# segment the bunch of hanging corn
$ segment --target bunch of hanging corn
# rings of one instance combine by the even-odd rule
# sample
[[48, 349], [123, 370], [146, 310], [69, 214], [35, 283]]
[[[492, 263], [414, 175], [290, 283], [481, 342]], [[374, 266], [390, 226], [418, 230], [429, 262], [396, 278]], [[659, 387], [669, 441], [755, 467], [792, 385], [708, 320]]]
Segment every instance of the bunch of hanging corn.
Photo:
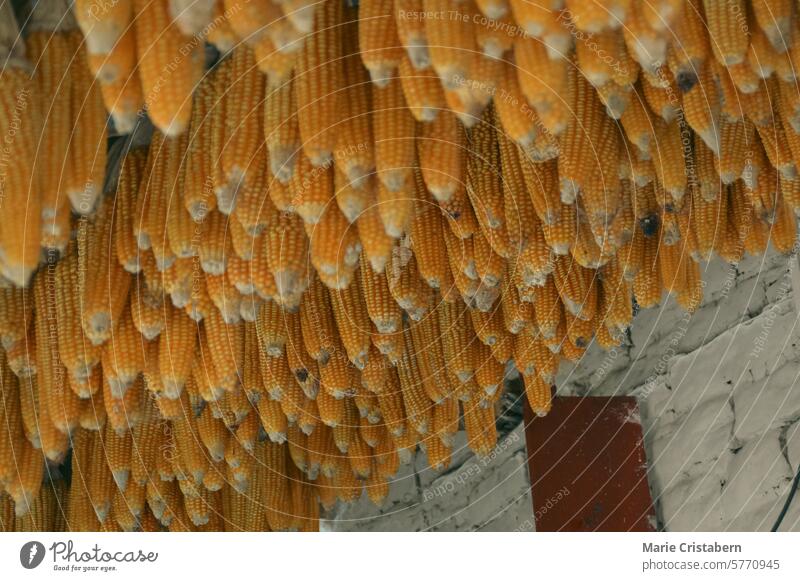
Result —
[[[560, 361], [578, 361], [594, 341], [605, 350], [624, 341], [636, 308], [656, 307], [669, 296], [690, 312], [702, 303], [701, 267], [715, 255], [732, 264], [772, 247], [783, 254], [793, 250], [800, 202], [800, 93], [796, 90], [797, 16], [791, 3], [612, 0], [592, 4], [578, 1], [373, 1], [353, 8], [335, 0], [122, 0], [118, 2], [40, 0], [20, 36], [9, 2], [0, 9], [0, 95], [0, 347], [0, 524], [9, 529], [146, 530], [312, 530], [320, 508], [366, 496], [380, 504], [401, 460], [419, 445], [433, 469], [447, 468], [461, 419], [473, 451], [487, 455], [496, 444], [495, 413], [512, 365], [520, 375], [533, 412], [547, 414]], [[107, 170], [104, 103], [116, 136]], [[71, 461], [71, 480], [57, 478], [58, 466]], [[157, 130], [146, 142], [145, 112]]]

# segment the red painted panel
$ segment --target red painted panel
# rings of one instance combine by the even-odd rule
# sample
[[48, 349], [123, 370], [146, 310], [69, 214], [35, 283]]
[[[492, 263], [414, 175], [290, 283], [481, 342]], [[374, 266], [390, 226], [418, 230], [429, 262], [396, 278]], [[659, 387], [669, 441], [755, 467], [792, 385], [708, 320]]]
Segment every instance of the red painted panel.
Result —
[[544, 418], [533, 418], [529, 407], [525, 405], [526, 440], [537, 531], [654, 531], [655, 516], [647, 480], [647, 467], [637, 403], [633, 397], [556, 397], [551, 412]]

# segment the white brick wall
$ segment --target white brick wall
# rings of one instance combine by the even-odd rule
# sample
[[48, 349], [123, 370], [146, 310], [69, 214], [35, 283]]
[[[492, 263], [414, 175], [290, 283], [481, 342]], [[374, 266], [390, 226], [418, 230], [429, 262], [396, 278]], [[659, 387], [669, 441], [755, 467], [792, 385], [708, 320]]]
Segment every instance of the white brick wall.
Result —
[[[562, 365], [557, 382], [560, 394], [636, 395], [639, 399], [649, 465], [649, 479], [660, 525], [667, 530], [768, 530], [779, 512], [800, 458], [800, 334], [787, 258], [770, 253], [764, 257], [747, 259], [735, 268], [714, 260], [705, 271], [705, 301], [691, 317], [679, 309], [672, 299], [663, 302], [660, 308], [639, 312], [631, 329], [629, 344], [607, 353], [593, 346], [578, 365]], [[438, 476], [427, 470], [422, 451], [398, 476], [386, 505], [378, 509], [364, 499], [348, 507], [339, 506], [322, 527], [334, 530], [503, 530], [530, 529], [533, 521], [523, 433], [519, 428], [510, 434], [507, 448], [486, 464], [476, 459], [461, 445], [448, 472]], [[800, 530], [800, 495], [796, 498], [780, 530]]]

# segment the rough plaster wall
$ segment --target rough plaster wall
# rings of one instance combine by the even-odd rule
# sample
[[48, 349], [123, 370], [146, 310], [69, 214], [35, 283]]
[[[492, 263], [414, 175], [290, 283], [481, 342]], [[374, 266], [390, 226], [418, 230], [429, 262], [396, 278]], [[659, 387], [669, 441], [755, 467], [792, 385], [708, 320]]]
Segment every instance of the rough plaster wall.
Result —
[[[628, 345], [607, 353], [593, 346], [578, 365], [562, 365], [557, 382], [561, 394], [621, 395], [635, 394], [639, 399], [649, 465], [649, 479], [661, 528], [668, 530], [768, 530], [781, 508], [800, 458], [800, 334], [787, 258], [770, 253], [763, 257], [746, 259], [735, 268], [716, 260], [705, 268], [705, 301], [691, 317], [680, 310], [671, 298], [660, 307], [636, 314]], [[477, 460], [461, 445], [448, 472], [438, 476], [427, 469], [422, 451], [398, 476], [387, 502], [380, 510], [364, 499], [348, 507], [338, 507], [322, 527], [337, 530], [530, 530], [533, 519], [521, 428], [516, 429], [517, 438], [487, 464]], [[800, 496], [796, 498], [780, 530], [800, 530]]]
[[[800, 335], [788, 259], [770, 252], [765, 257], [749, 258], [734, 268], [716, 260], [707, 266], [705, 299], [698, 311], [689, 318], [669, 299], [658, 309], [640, 312], [635, 319], [628, 346], [608, 354], [593, 348], [579, 365], [562, 367], [558, 383], [560, 393], [633, 394], [639, 399], [649, 466], [649, 480], [661, 527], [667, 530], [769, 530], [780, 510], [800, 459]], [[796, 498], [780, 530], [800, 530], [800, 496]]]

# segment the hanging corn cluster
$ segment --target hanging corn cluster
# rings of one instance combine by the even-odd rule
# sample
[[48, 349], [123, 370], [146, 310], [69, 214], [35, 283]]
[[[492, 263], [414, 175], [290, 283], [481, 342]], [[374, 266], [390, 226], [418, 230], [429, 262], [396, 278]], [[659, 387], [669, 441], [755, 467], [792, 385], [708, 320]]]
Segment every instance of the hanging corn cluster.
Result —
[[[361, 0], [360, 5], [332, 0], [82, 1], [40, 0], [21, 38], [8, 2], [0, 9], [1, 129], [6, 136], [0, 170], [0, 388], [0, 522], [5, 529], [70, 527], [74, 530], [312, 530], [321, 508], [367, 495], [379, 504], [402, 460], [419, 445], [434, 469], [447, 468], [460, 426], [477, 454], [489, 454], [496, 444], [495, 407], [512, 367], [521, 375], [532, 411], [546, 415], [560, 360], [578, 361], [593, 341], [605, 349], [621, 344], [637, 308], [657, 307], [669, 295], [690, 312], [702, 301], [701, 268], [715, 254], [731, 264], [771, 246], [785, 254], [794, 248], [800, 197], [800, 92], [796, 89], [797, 17], [792, 1], [633, 0]], [[150, 143], [126, 142], [112, 194], [102, 197], [106, 150], [104, 105], [117, 133], [133, 132], [143, 110], [157, 129]], [[71, 463], [71, 481], [43, 479], [44, 468]]]

